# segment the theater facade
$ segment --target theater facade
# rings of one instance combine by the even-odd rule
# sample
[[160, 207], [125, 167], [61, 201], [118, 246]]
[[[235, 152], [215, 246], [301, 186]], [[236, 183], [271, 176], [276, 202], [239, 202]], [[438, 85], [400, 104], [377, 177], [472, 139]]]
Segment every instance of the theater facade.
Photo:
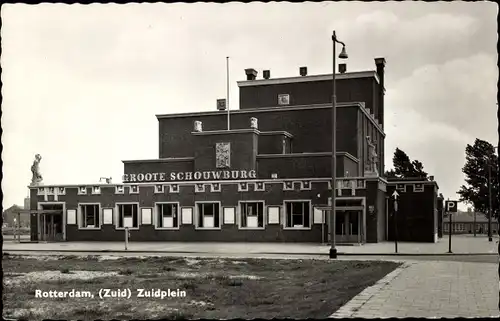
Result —
[[[30, 186], [31, 226], [31, 240], [39, 241], [123, 241], [126, 227], [130, 232], [130, 241], [305, 242], [326, 243], [330, 238], [328, 226], [331, 200], [331, 119], [332, 75], [307, 75], [307, 68], [301, 67], [298, 77], [272, 78], [267, 70], [263, 79], [257, 79], [257, 70], [245, 69], [247, 79], [239, 82], [239, 110], [231, 110], [229, 126], [227, 110], [180, 114], [156, 115], [159, 127], [159, 158], [147, 160], [125, 160], [123, 180], [121, 184], [42, 185]], [[400, 206], [410, 217], [417, 199], [426, 204], [411, 223], [421, 227], [414, 237], [415, 241], [434, 242], [437, 234], [437, 184], [433, 181], [388, 182], [384, 177], [384, 75], [385, 59], [377, 58], [374, 71], [344, 72], [337, 74], [337, 142], [336, 225], [335, 238], [338, 243], [363, 243], [390, 240], [393, 222], [401, 224], [400, 231], [413, 231], [405, 220], [395, 220], [391, 208], [390, 193], [397, 189], [410, 201]]]

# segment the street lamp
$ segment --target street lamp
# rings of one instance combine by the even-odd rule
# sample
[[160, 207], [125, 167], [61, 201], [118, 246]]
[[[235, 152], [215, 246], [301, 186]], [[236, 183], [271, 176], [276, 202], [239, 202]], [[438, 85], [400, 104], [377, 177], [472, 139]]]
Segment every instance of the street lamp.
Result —
[[331, 188], [331, 205], [330, 222], [329, 226], [330, 228], [331, 246], [329, 256], [331, 258], [337, 258], [337, 253], [335, 236], [336, 228], [336, 201], [335, 197], [336, 185], [336, 125], [336, 43], [342, 44], [342, 50], [338, 57], [345, 60], [348, 56], [345, 50], [345, 44], [337, 39], [335, 30], [333, 32], [332, 36], [333, 50], [333, 64], [332, 87], [332, 123], [331, 130], [332, 128], [331, 136], [332, 142], [331, 165], [331, 173], [332, 177]]
[[[489, 242], [493, 242], [492, 233], [492, 212], [493, 208], [492, 203], [492, 198], [491, 169], [492, 166], [491, 161], [488, 157], [486, 160], [487, 161], [488, 171], [488, 189], [489, 201], [488, 228], [488, 238]], [[494, 150], [498, 148], [494, 147]]]

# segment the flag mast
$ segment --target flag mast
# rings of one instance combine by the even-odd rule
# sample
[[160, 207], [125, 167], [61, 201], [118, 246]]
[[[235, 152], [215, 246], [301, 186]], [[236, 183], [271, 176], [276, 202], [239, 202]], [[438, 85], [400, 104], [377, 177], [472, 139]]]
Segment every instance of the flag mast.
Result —
[[227, 130], [230, 130], [230, 119], [229, 100], [229, 57], [226, 57], [226, 61], [227, 83], [227, 95], [226, 99], [227, 117]]

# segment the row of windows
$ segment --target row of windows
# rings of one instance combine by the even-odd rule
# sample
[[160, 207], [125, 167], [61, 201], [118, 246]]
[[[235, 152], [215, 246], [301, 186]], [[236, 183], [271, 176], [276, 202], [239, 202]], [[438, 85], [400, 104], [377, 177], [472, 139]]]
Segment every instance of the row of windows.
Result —
[[413, 185], [413, 192], [424, 192], [424, 184], [420, 183], [412, 184], [405, 184], [401, 183], [403, 184], [397, 184], [396, 189], [398, 191], [403, 192], [407, 192], [407, 186]]
[[[279, 224], [282, 220], [285, 228], [300, 228], [309, 229], [311, 225], [311, 201], [284, 201], [284, 215], [281, 220], [281, 206], [268, 206], [266, 218], [264, 202], [256, 201], [246, 201], [239, 204], [237, 214], [235, 207], [224, 207], [222, 213], [220, 203], [216, 202], [196, 203], [194, 219], [197, 228], [216, 229], [221, 227], [222, 221], [226, 224], [235, 224], [236, 220], [241, 229], [263, 229], [267, 218], [267, 224]], [[118, 228], [139, 228], [139, 206], [136, 202], [127, 204], [117, 204], [115, 211], [115, 215], [113, 219], [113, 209], [107, 208], [101, 210], [100, 204], [79, 204], [78, 216], [75, 210], [68, 210], [68, 224], [78, 224], [80, 229], [100, 229], [102, 224], [114, 224]], [[193, 207], [179, 208], [179, 203], [156, 203], [154, 211], [150, 208], [142, 208], [141, 216], [142, 224], [154, 224], [157, 229], [177, 229], [182, 224], [193, 224]], [[323, 223], [321, 218], [315, 212], [314, 223]]]
[[[472, 223], [466, 223], [468, 224], [460, 223], [452, 223], [453, 225], [453, 232], [473, 232], [474, 224]], [[487, 231], [488, 227], [488, 225], [483, 223], [476, 223], [476, 232], [482, 232]], [[443, 231], [448, 233], [449, 229], [449, 225], [450, 224], [446, 223], [443, 226]]]
[[[337, 189], [353, 189], [358, 188], [362, 189], [366, 188], [365, 180], [360, 179], [356, 180], [346, 179], [339, 179], [337, 183]], [[311, 181], [287, 181], [283, 183], [283, 190], [295, 190], [298, 184], [300, 190], [311, 190]], [[201, 183], [199, 184], [195, 184], [195, 192], [204, 192], [208, 191], [213, 192], [221, 192], [221, 183], [215, 183], [205, 184]], [[155, 193], [163, 193], [166, 191], [170, 193], [179, 193], [179, 184], [158, 184], [154, 186]], [[47, 188], [38, 188], [38, 195], [65, 195], [66, 191], [64, 187], [51, 187]], [[249, 191], [249, 185], [254, 184], [254, 191], [265, 191], [265, 182], [245, 183], [238, 183], [238, 191], [240, 192]], [[128, 190], [129, 194], [139, 194], [139, 185], [128, 185]], [[78, 195], [88, 195], [88, 186], [82, 186], [78, 188]], [[92, 186], [90, 194], [97, 195], [101, 194], [101, 186]], [[115, 186], [115, 194], [125, 194], [125, 185]], [[328, 183], [331, 190], [331, 185], [329, 181]]]

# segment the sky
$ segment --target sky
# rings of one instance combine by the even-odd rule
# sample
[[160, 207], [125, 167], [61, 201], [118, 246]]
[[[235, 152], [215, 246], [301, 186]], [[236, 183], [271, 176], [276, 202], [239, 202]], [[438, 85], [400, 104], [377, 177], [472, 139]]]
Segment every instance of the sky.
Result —
[[226, 96], [226, 56], [230, 56], [230, 109], [238, 109], [238, 88], [235, 81], [245, 80], [244, 68], [255, 68], [261, 77], [262, 70], [271, 69], [271, 78], [297, 76], [300, 66], [307, 66], [309, 75], [331, 73], [331, 34], [335, 29], [339, 39], [346, 43], [349, 56], [347, 63], [348, 71], [375, 70], [374, 57], [386, 57], [386, 100], [385, 104], [386, 164], [391, 165], [394, 150], [398, 146], [412, 158], [420, 160], [429, 174], [434, 175], [445, 198], [458, 199], [456, 192], [464, 182], [465, 146], [480, 138], [496, 145], [498, 140], [496, 112], [498, 71], [497, 64], [497, 4], [490, 2], [390, 2], [385, 3], [343, 2], [318, 3], [142, 4], [97, 4], [85, 5], [43, 4], [35, 5], [11, 4], [2, 6], [1, 53], [2, 80], [3, 208], [22, 203], [32, 176], [30, 168], [36, 153], [43, 155], [40, 168], [45, 184], [70, 184], [97, 183], [101, 177], [112, 177], [114, 182], [120, 182], [123, 172], [123, 160], [158, 158], [158, 124], [155, 115], [216, 110], [216, 99]]

